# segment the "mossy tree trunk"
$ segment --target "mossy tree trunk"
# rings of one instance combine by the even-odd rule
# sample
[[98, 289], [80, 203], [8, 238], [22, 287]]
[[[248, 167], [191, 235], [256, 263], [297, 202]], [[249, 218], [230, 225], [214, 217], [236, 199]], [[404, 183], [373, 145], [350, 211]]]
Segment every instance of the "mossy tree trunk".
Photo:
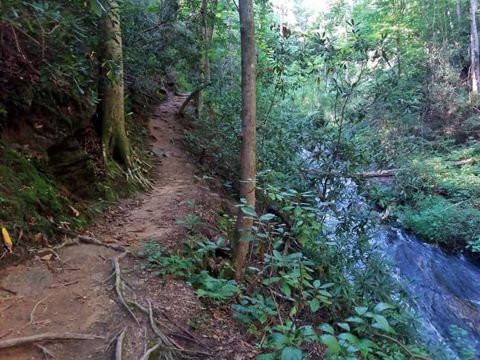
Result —
[[107, 160], [114, 158], [126, 166], [131, 166], [131, 150], [125, 127], [124, 92], [122, 38], [119, 3], [115, 0], [107, 0], [107, 11], [102, 20], [102, 36], [103, 40], [102, 59], [101, 99], [102, 127], [102, 146], [104, 159]]
[[[242, 126], [242, 139], [240, 159], [241, 164], [240, 183], [240, 198], [246, 202], [245, 206], [255, 210], [256, 168], [256, 57], [254, 33], [253, 7], [252, 0], [240, 0], [239, 6], [241, 33], [242, 89], [242, 112], [241, 116]], [[234, 257], [233, 261], [235, 270], [235, 276], [238, 281], [242, 278], [252, 234], [253, 218], [245, 214], [241, 207], [239, 209], [236, 227], [236, 240], [234, 246]]]

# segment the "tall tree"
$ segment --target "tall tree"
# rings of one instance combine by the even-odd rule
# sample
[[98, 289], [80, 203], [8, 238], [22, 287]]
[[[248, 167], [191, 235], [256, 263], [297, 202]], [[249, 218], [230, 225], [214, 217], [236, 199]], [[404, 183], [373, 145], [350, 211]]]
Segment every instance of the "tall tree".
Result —
[[477, 23], [476, 16], [478, 8], [478, 4], [477, 0], [470, 0], [471, 10], [471, 40], [470, 44], [471, 58], [471, 68], [472, 90], [472, 94], [478, 94], [480, 86], [480, 54], [478, 34]]
[[[241, 57], [242, 79], [242, 110], [241, 117], [242, 127], [241, 134], [242, 138], [240, 158], [241, 165], [240, 176], [240, 198], [245, 201], [245, 205], [251, 209], [255, 209], [256, 169], [256, 57], [254, 31], [253, 5], [252, 0], [239, 0], [239, 6], [241, 37]], [[251, 238], [253, 222], [253, 218], [246, 215], [244, 210], [240, 206], [236, 227], [236, 240], [234, 246], [234, 261], [235, 275], [238, 280], [242, 277]]]
[[114, 156], [125, 165], [130, 166], [131, 162], [130, 146], [125, 127], [124, 98], [124, 80], [121, 24], [120, 19], [120, 8], [117, 0], [106, 0], [106, 13], [103, 17], [102, 26], [103, 47], [102, 52], [102, 86], [101, 90], [102, 100], [101, 106], [102, 114], [102, 145], [104, 158], [108, 159]]
[[[211, 46], [214, 27], [214, 20], [216, 8], [217, 8], [218, 0], [202, 0], [201, 7], [201, 48], [200, 71], [200, 87], [210, 83], [211, 79], [210, 71], [209, 54]], [[198, 114], [200, 118], [203, 115], [204, 109], [204, 90], [200, 89], [198, 96]]]

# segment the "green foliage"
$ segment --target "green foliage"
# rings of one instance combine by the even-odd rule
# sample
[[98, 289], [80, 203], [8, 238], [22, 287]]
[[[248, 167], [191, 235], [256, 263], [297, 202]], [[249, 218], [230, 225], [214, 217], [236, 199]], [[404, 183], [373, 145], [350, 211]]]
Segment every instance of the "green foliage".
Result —
[[463, 203], [453, 203], [440, 196], [427, 196], [416, 201], [415, 208], [405, 208], [400, 216], [403, 225], [407, 228], [412, 230], [424, 238], [434, 242], [449, 244], [454, 244], [457, 242], [461, 244], [465, 242], [469, 243], [478, 242], [480, 239], [480, 211], [470, 205]]
[[[191, 237], [179, 253], [170, 253], [153, 242], [147, 243], [141, 254], [146, 260], [149, 267], [158, 271], [161, 276], [170, 274], [185, 280], [195, 288], [198, 296], [216, 303], [230, 303], [235, 316], [243, 323], [251, 335], [263, 340], [260, 345], [264, 354], [258, 357], [265, 359], [300, 359], [306, 356], [305, 348], [309, 343], [326, 347], [333, 358], [377, 357], [402, 356], [402, 348], [396, 343], [408, 339], [408, 319], [392, 301], [392, 286], [385, 273], [379, 273], [377, 269], [364, 271], [371, 265], [355, 270], [362, 255], [355, 259], [349, 257], [336, 268], [335, 260], [345, 256], [344, 249], [324, 236], [319, 221], [321, 210], [314, 206], [315, 197], [310, 192], [302, 193], [292, 189], [284, 190], [269, 186], [260, 190], [283, 218], [287, 218], [291, 225], [287, 227], [280, 220], [279, 216], [272, 213], [258, 215], [253, 209], [245, 208], [244, 212], [255, 220], [252, 254], [260, 260], [251, 265], [247, 274], [248, 283], [254, 281], [252, 289], [244, 288], [227, 277], [231, 272], [216, 269], [211, 263], [216, 261], [215, 251], [224, 247], [223, 238], [215, 242]], [[358, 253], [358, 245], [351, 252]], [[386, 334], [386, 338], [377, 334]], [[390, 337], [396, 341], [387, 341]]]
[[192, 276], [187, 281], [197, 288], [196, 293], [198, 297], [206, 297], [216, 302], [225, 302], [231, 299], [236, 296], [240, 293], [240, 289], [235, 281], [210, 276], [206, 270], [204, 270], [199, 273]]
[[10, 117], [15, 111], [27, 112], [32, 109], [49, 114], [71, 125], [76, 121], [91, 117], [97, 103], [97, 77], [95, 53], [95, 38], [88, 35], [95, 32], [96, 19], [85, 15], [86, 2], [63, 1], [35, 2], [3, 1], [0, 14], [3, 32], [2, 50], [4, 54], [0, 63], [2, 82], [0, 105], [8, 122], [15, 121]]
[[146, 268], [157, 271], [158, 276], [172, 275], [185, 280], [196, 289], [196, 294], [200, 297], [204, 297], [214, 302], [227, 302], [240, 293], [241, 289], [235, 281], [211, 276], [207, 270], [209, 264], [208, 259], [214, 258], [216, 249], [222, 248], [223, 244], [223, 239], [219, 239], [216, 243], [208, 240], [192, 238], [184, 244], [184, 248], [182, 252], [174, 255], [154, 241], [150, 241], [146, 243], [141, 251], [137, 255], [145, 259], [146, 263]]
[[184, 226], [188, 232], [192, 234], [195, 233], [202, 224], [202, 222], [199, 216], [191, 214], [187, 214], [184, 218], [176, 220], [176, 224], [178, 224]]

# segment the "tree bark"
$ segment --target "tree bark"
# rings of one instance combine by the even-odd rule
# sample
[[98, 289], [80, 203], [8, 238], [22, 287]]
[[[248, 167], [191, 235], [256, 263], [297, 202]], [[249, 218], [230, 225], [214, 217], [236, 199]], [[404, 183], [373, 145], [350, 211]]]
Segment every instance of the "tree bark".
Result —
[[106, 0], [107, 8], [107, 12], [104, 16], [102, 23], [103, 37], [101, 95], [102, 93], [102, 146], [104, 159], [109, 160], [115, 156], [120, 162], [127, 166], [131, 166], [130, 151], [130, 145], [125, 128], [123, 62], [122, 41], [122, 37], [120, 19], [120, 9], [117, 0]]
[[[256, 171], [256, 61], [253, 8], [252, 0], [239, 0], [239, 6], [241, 37], [242, 89], [242, 112], [241, 116], [242, 126], [242, 138], [240, 158], [241, 165], [240, 176], [240, 198], [245, 201], [246, 206], [255, 209]], [[238, 281], [242, 278], [250, 243], [253, 223], [253, 219], [245, 215], [241, 208], [239, 208], [236, 229], [236, 237], [234, 247], [234, 257], [233, 261], [235, 270], [235, 276]]]
[[[200, 84], [206, 84], [211, 82], [210, 66], [208, 53], [211, 47], [214, 27], [213, 18], [212, 14], [214, 14], [217, 6], [218, 0], [212, 0], [209, 10], [209, 0], [202, 0], [201, 7], [202, 30], [201, 47], [200, 72]], [[203, 117], [204, 109], [204, 92], [202, 88], [198, 94], [198, 102], [197, 109], [199, 118]]]
[[470, 0], [471, 10], [471, 59], [471, 72], [472, 86], [471, 93], [474, 95], [478, 94], [480, 86], [480, 54], [479, 44], [477, 24], [476, 16], [478, 8], [478, 4], [477, 0]]

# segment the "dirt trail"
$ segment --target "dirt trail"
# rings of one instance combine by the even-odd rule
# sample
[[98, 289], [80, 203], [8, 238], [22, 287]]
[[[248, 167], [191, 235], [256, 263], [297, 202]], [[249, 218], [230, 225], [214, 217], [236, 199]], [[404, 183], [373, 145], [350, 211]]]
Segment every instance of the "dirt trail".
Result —
[[[58, 359], [113, 359], [115, 346], [108, 346], [112, 337], [126, 327], [127, 331], [124, 346], [124, 359], [139, 359], [146, 349], [157, 342], [158, 338], [152, 332], [147, 319], [141, 312], [135, 312], [140, 321], [140, 327], [120, 304], [113, 289], [111, 258], [119, 252], [99, 246], [82, 244], [58, 249], [59, 259], [43, 260], [37, 257], [20, 265], [3, 269], [0, 281], [1, 286], [14, 291], [16, 295], [0, 290], [0, 340], [49, 332], [70, 332], [94, 334], [104, 336], [106, 340], [76, 340], [54, 341], [43, 343]], [[183, 129], [176, 115], [177, 110], [185, 97], [173, 96], [155, 110], [150, 122], [153, 150], [159, 160], [152, 191], [124, 201], [99, 219], [90, 232], [104, 242], [119, 242], [128, 246], [130, 250], [139, 249], [145, 241], [154, 240], [167, 247], [174, 248], [180, 245], [185, 237], [184, 229], [175, 222], [193, 211], [206, 219], [213, 218], [222, 201], [221, 197], [195, 178], [197, 168], [180, 141]], [[253, 347], [247, 343], [227, 311], [206, 308], [195, 296], [193, 290], [184, 283], [173, 279], [161, 279], [142, 269], [142, 260], [128, 255], [120, 263], [126, 281], [133, 290], [128, 291], [128, 295], [146, 306], [148, 299], [155, 310], [166, 315], [159, 318], [169, 329], [163, 331], [184, 348], [209, 352], [211, 356], [195, 354], [193, 358], [228, 359], [248, 359], [254, 357]], [[24, 346], [0, 351], [0, 360], [12, 359], [21, 360], [46, 358], [36, 346]]]

